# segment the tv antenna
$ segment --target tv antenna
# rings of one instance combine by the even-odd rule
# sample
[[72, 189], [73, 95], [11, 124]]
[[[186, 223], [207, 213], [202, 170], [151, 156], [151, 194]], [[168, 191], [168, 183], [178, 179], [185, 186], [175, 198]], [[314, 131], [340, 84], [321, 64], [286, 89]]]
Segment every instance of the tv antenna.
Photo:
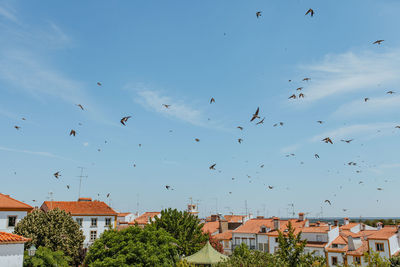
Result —
[[79, 176], [77, 176], [79, 179], [79, 187], [78, 198], [82, 197], [81, 196], [81, 191], [82, 179], [84, 178], [88, 178], [87, 174], [86, 176], [83, 176], [83, 173], [84, 167], [77, 167], [82, 170], [81, 171], [81, 172]]

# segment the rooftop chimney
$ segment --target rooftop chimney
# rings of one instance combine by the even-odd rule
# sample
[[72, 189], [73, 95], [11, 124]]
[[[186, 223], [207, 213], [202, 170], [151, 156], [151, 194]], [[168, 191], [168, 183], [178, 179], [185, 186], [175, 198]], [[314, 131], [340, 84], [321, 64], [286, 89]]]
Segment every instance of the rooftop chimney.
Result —
[[332, 229], [332, 226], [330, 222], [328, 223], [329, 231], [333, 230]]
[[299, 221], [304, 221], [305, 219], [305, 214], [302, 212], [298, 214], [299, 216]]
[[213, 222], [217, 221], [218, 215], [211, 215], [211, 222]]
[[280, 221], [278, 217], [274, 217], [272, 218], [273, 220], [274, 226], [274, 230], [279, 230], [280, 228]]
[[334, 220], [334, 224], [335, 226], [339, 226], [339, 221], [338, 220]]
[[344, 225], [348, 225], [350, 221], [349, 218], [345, 217], [347, 218], [344, 218]]
[[264, 219], [264, 216], [258, 216], [255, 218], [260, 219]]
[[86, 198], [82, 197], [78, 199], [78, 202], [89, 202], [93, 200], [90, 198]]
[[377, 230], [381, 230], [383, 227], [383, 223], [382, 222], [378, 222], [377, 225]]

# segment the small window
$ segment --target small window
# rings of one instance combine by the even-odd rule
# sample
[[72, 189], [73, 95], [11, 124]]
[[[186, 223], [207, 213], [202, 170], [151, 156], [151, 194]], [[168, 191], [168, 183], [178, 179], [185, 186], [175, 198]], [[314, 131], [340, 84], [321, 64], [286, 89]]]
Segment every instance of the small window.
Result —
[[76, 218], [76, 221], [81, 228], [83, 223], [83, 218]]
[[275, 238], [275, 242], [278, 243], [279, 239], [277, 238]]
[[96, 240], [97, 236], [97, 231], [90, 231], [90, 241], [92, 242]]
[[91, 227], [97, 227], [97, 218], [91, 218]]
[[247, 244], [247, 238], [242, 238], [242, 243], [245, 243], [247, 246], [248, 242]]
[[316, 235], [316, 238], [317, 242], [322, 242], [323, 237], [321, 236], [323, 235]]
[[105, 221], [105, 225], [107, 226], [111, 226], [111, 218], [106, 218]]
[[239, 245], [240, 243], [240, 238], [236, 237], [235, 240], [235, 245]]
[[336, 257], [331, 257], [332, 265], [337, 265], [338, 263], [338, 258]]
[[332, 244], [332, 248], [338, 248], [338, 244]]
[[376, 251], [381, 252], [385, 251], [384, 250], [384, 244], [382, 243], [376, 243]]
[[14, 227], [16, 226], [17, 216], [9, 216], [8, 219], [8, 227]]
[[356, 264], [361, 264], [361, 257], [359, 256], [355, 256], [355, 258], [354, 259]]

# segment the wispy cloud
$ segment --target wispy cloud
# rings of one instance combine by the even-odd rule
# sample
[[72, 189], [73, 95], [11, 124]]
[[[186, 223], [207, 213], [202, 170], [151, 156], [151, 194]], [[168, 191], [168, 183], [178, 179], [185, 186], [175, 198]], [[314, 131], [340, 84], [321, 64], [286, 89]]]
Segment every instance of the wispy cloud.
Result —
[[400, 163], [392, 163], [388, 164], [383, 164], [377, 167], [386, 169], [389, 168], [400, 168]]
[[296, 144], [292, 145], [286, 146], [280, 149], [280, 151], [282, 154], [293, 153], [302, 147], [302, 144]]
[[9, 8], [3, 7], [5, 6], [0, 6], [0, 16], [4, 18], [13, 22], [18, 22], [18, 20], [15, 14], [14, 10], [13, 10]]
[[302, 69], [310, 73], [312, 80], [305, 90], [306, 97], [304, 101], [310, 102], [337, 95], [366, 90], [378, 89], [382, 91], [382, 88], [378, 88], [378, 84], [384, 84], [385, 86], [396, 85], [400, 80], [400, 50], [385, 52], [379, 52], [380, 47], [373, 47], [377, 50], [373, 52], [370, 51], [358, 53], [349, 52], [337, 55], [328, 55], [320, 62], [308, 65], [301, 66]]
[[[150, 110], [154, 111], [163, 115], [164, 116], [176, 119], [198, 126], [206, 126], [206, 122], [207, 120], [203, 112], [199, 109], [195, 108], [184, 102], [180, 100], [174, 99], [171, 97], [163, 95], [159, 92], [150, 90], [141, 90], [137, 92], [137, 96], [135, 100], [144, 107]], [[168, 109], [163, 106], [163, 104], [171, 105]]]
[[2, 151], [13, 152], [29, 154], [34, 155], [42, 156], [47, 157], [60, 159], [73, 161], [75, 161], [70, 159], [55, 155], [49, 152], [35, 151], [28, 150], [24, 150], [9, 148], [0, 146], [0, 150]]

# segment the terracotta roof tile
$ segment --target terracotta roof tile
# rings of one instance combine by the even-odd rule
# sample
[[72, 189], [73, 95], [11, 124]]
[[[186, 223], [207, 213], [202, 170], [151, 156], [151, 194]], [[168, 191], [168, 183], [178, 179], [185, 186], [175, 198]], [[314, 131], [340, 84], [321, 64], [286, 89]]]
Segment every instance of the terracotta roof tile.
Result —
[[29, 211], [33, 210], [33, 207], [29, 205], [10, 197], [9, 195], [5, 195], [0, 193], [0, 210], [9, 210], [11, 209], [16, 211], [20, 210], [21, 211]]
[[[302, 229], [302, 232], [305, 233], [327, 233], [329, 230], [329, 226], [317, 226], [313, 227], [306, 227]], [[331, 226], [331, 228], [332, 230], [336, 228], [338, 226]]]
[[212, 234], [218, 231], [219, 229], [219, 221], [214, 221], [210, 222], [207, 222], [204, 224], [202, 229], [203, 233], [207, 233], [207, 232], [211, 234]]
[[67, 212], [74, 216], [81, 215], [112, 215], [116, 216], [117, 212], [115, 211], [105, 203], [101, 201], [95, 201], [46, 201], [42, 204], [41, 209], [45, 211], [54, 209], [58, 208]]
[[393, 227], [387, 226], [379, 230], [375, 231], [376, 232], [368, 236], [368, 239], [388, 239], [394, 235], [396, 234], [397, 228], [398, 227]]
[[360, 224], [360, 223], [353, 222], [351, 223], [346, 224], [348, 225], [344, 225], [340, 226], [340, 229], [343, 230], [349, 230], [354, 227]]
[[5, 243], [24, 243], [30, 241], [30, 239], [14, 234], [4, 232], [0, 232], [0, 244]]
[[306, 247], [316, 247], [323, 248], [329, 243], [325, 242], [307, 242]]
[[229, 222], [243, 222], [245, 217], [247, 216], [244, 215], [225, 215], [224, 218]]
[[362, 244], [359, 248], [354, 251], [349, 251], [348, 250], [347, 255], [356, 256], [361, 256], [366, 252], [368, 251], [368, 241], [364, 241], [363, 239]]
[[128, 223], [132, 225], [136, 224], [136, 223], [140, 225], [144, 225], [149, 224], [149, 220], [151, 219], [151, 220], [156, 216], [157, 216], [162, 213], [160, 212], [146, 212], [132, 221]]
[[218, 240], [231, 240], [232, 238], [232, 230], [228, 230], [228, 231], [214, 235], [214, 239], [215, 238]]

